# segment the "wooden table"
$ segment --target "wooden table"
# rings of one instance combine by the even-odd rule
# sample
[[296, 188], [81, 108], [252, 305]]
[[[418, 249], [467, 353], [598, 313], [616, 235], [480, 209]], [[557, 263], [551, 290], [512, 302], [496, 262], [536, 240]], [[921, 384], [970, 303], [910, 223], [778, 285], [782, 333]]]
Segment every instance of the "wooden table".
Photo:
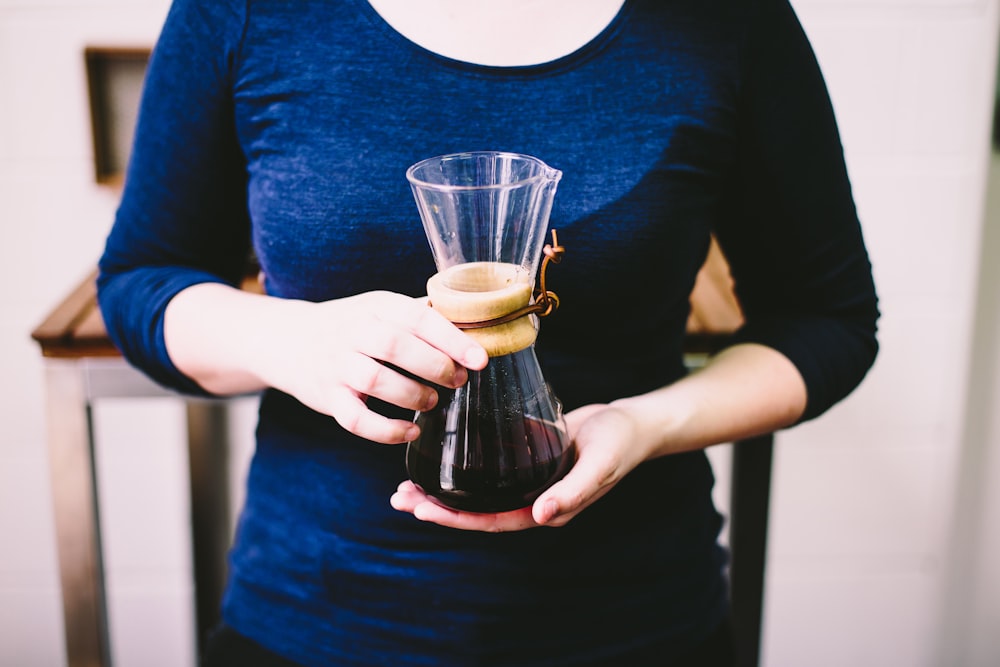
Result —
[[[175, 393], [156, 384], [127, 364], [109, 339], [96, 300], [95, 272], [80, 283], [32, 333], [44, 356], [47, 430], [51, 480], [62, 595], [68, 667], [107, 667], [111, 665], [99, 511], [99, 487], [96, 475], [91, 407], [98, 399], [121, 397], [179, 397]], [[197, 633], [200, 641], [217, 616], [225, 575], [225, 558], [230, 530], [226, 401], [185, 397], [187, 421]], [[243, 288], [260, 291], [249, 278]]]
[[[32, 333], [44, 356], [48, 443], [64, 617], [68, 667], [110, 667], [111, 661], [101, 540], [98, 481], [96, 477], [91, 416], [93, 401], [110, 397], [151, 397], [176, 396], [127, 365], [108, 337], [96, 301], [95, 274], [80, 283]], [[214, 621], [225, 578], [225, 556], [229, 540], [228, 465], [225, 401], [186, 399], [187, 407], [196, 608], [199, 640]], [[757, 665], [766, 543], [772, 440], [768, 435], [734, 446], [730, 513], [731, 587], [741, 667]], [[692, 294], [692, 313], [688, 323], [691, 366], [701, 364], [743, 321], [724, 259], [714, 243]], [[259, 290], [255, 281], [248, 278], [244, 289]]]

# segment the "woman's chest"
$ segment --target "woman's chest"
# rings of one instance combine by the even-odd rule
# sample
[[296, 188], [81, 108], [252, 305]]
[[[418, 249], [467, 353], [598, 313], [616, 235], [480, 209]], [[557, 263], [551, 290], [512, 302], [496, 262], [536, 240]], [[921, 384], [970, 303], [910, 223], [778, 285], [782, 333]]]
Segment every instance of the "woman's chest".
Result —
[[649, 26], [632, 26], [598, 51], [577, 62], [527, 70], [466, 67], [439, 59], [389, 37], [367, 18], [320, 15], [309, 25], [252, 28], [248, 34], [235, 97], [240, 141], [248, 161], [250, 209], [257, 252], [276, 294], [317, 299], [332, 298], [367, 289], [391, 289], [420, 295], [433, 265], [404, 172], [410, 164], [433, 155], [471, 150], [503, 150], [535, 155], [563, 172], [550, 223], [574, 249], [565, 271], [567, 278], [587, 285], [595, 270], [615, 278], [590, 298], [609, 299], [622, 285], [650, 279], [662, 284], [684, 282], [697, 268], [703, 248], [731, 159], [735, 84], [730, 62], [708, 59], [682, 44], [667, 48]]

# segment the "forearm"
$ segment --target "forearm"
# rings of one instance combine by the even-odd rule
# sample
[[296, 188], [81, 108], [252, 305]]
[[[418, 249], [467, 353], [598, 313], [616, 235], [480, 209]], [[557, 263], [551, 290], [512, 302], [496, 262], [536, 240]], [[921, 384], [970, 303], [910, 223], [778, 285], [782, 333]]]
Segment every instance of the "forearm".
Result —
[[459, 387], [468, 379], [466, 368], [481, 369], [487, 364], [486, 351], [422, 300], [387, 291], [375, 291], [317, 303], [250, 294], [221, 284], [198, 284], [181, 291], [167, 304], [164, 326], [165, 345], [172, 364], [210, 392], [222, 394], [245, 392], [271, 387], [286, 392], [313, 410], [333, 417], [347, 430], [366, 439], [389, 444], [410, 441], [419, 435], [411, 420], [390, 418], [371, 411], [365, 403], [369, 397], [409, 410], [427, 410], [437, 402], [436, 386]]
[[754, 344], [740, 344], [721, 352], [702, 369], [671, 385], [652, 392], [616, 401], [611, 405], [630, 416], [640, 441], [648, 444], [649, 458], [692, 450], [762, 434], [793, 424], [801, 417], [806, 405], [806, 386], [795, 366], [782, 354], [766, 346]]
[[271, 384], [266, 364], [275, 353], [270, 342], [281, 337], [276, 329], [286, 322], [300, 303], [247, 292], [223, 284], [205, 283], [190, 287], [178, 293], [167, 305], [164, 324], [164, 338], [168, 353], [175, 366], [209, 392], [221, 395], [255, 392]]

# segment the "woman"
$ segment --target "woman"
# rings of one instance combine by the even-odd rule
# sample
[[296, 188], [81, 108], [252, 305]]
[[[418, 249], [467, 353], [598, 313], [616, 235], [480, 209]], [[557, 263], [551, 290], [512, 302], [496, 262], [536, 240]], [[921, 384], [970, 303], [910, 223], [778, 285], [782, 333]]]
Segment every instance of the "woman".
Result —
[[[205, 664], [401, 665], [727, 665], [733, 660], [726, 627], [727, 589], [705, 447], [788, 426], [821, 414], [857, 386], [875, 357], [876, 296], [829, 99], [809, 44], [786, 0], [615, 0], [485, 3], [385, 0], [175, 0], [152, 58], [124, 196], [101, 263], [100, 302], [111, 334], [128, 358], [158, 381], [185, 392], [218, 394], [263, 391], [257, 439], [218, 632]], [[564, 172], [551, 217], [568, 254], [551, 278], [563, 306], [543, 323], [536, 349], [546, 377], [564, 404], [579, 459], [574, 469], [526, 509], [496, 515], [453, 512], [434, 504], [405, 479], [403, 444], [417, 435], [411, 415], [438, 400], [432, 385], [458, 387], [487, 361], [484, 350], [419, 299], [434, 268], [404, 175], [407, 166], [430, 156], [480, 148], [532, 154]], [[702, 372], [688, 376], [681, 361], [688, 295], [714, 232], [728, 256], [747, 323]], [[266, 296], [236, 290], [251, 246], [265, 275]]]

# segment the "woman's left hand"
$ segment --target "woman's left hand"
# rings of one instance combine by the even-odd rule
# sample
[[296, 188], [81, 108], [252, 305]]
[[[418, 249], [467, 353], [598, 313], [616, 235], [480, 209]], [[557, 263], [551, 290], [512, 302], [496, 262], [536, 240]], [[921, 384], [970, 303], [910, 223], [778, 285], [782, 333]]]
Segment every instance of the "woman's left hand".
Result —
[[805, 411], [807, 396], [804, 380], [794, 364], [781, 353], [764, 345], [743, 343], [720, 352], [704, 368], [677, 381], [645, 394], [620, 399], [607, 405], [586, 405], [566, 415], [567, 428], [579, 454], [577, 463], [563, 479], [544, 492], [529, 508], [498, 514], [478, 514], [458, 512], [435, 504], [410, 482], [403, 482], [390, 500], [394, 508], [412, 513], [419, 519], [457, 528], [497, 532], [517, 530], [543, 525], [561, 527], [615, 486], [621, 479], [646, 459], [704, 448], [717, 443], [732, 442], [776, 430], [795, 423]]
[[505, 532], [541, 526], [562, 526], [606, 493], [648, 456], [648, 449], [642, 446], [635, 421], [626, 411], [613, 406], [592, 404], [566, 414], [567, 429], [577, 451], [577, 462], [564, 478], [545, 491], [530, 507], [496, 514], [485, 514], [456, 511], [436, 504], [410, 481], [404, 481], [390, 499], [395, 509], [412, 513], [418, 519], [460, 529], [493, 532]]

